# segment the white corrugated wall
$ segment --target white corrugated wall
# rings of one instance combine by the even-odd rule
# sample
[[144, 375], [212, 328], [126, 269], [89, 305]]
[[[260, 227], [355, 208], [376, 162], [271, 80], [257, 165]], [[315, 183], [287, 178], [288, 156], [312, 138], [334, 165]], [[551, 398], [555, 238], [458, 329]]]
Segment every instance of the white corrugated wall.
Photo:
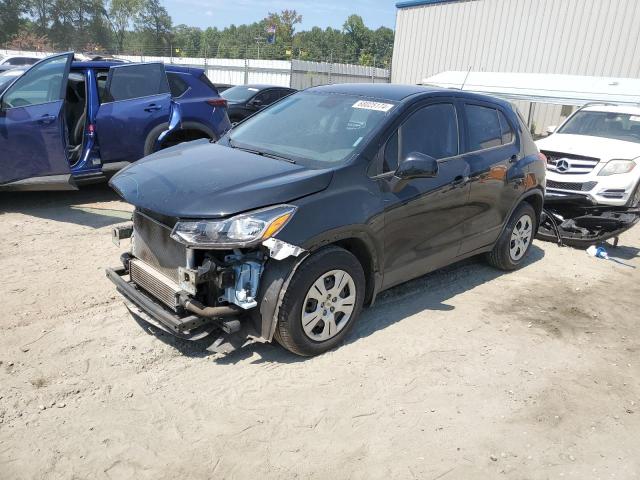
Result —
[[[398, 9], [392, 69], [392, 82], [417, 84], [424, 78], [446, 70], [548, 73], [640, 78], [640, 0], [464, 0]], [[560, 107], [537, 106], [535, 120], [538, 132], [550, 124], [557, 124], [560, 117]]]

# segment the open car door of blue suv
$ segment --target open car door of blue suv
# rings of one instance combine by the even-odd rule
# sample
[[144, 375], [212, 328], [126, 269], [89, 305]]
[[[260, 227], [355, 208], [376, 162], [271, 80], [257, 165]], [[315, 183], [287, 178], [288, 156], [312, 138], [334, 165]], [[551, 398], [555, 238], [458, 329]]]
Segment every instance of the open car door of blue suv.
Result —
[[98, 85], [100, 100], [100, 105], [96, 118], [96, 128], [102, 163], [129, 161], [140, 159], [150, 150], [148, 143], [154, 141], [158, 136], [154, 130], [167, 128], [171, 112], [171, 94], [163, 63], [148, 63], [146, 64], [127, 64], [112, 66], [106, 76], [98, 76]]
[[0, 186], [9, 183], [17, 189], [27, 185], [31, 189], [74, 189], [71, 177], [64, 138], [64, 127], [63, 108], [67, 81], [72, 60], [73, 52], [45, 58], [33, 66], [6, 89], [0, 98]]

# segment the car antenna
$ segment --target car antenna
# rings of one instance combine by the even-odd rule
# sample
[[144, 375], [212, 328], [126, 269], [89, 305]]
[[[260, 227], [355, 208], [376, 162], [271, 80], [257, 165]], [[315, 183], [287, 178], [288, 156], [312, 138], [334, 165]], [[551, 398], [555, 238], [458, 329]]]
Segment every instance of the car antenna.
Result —
[[469, 66], [469, 68], [464, 79], [462, 84], [460, 88], [461, 92], [463, 90], [467, 80], [472, 68], [472, 66]]

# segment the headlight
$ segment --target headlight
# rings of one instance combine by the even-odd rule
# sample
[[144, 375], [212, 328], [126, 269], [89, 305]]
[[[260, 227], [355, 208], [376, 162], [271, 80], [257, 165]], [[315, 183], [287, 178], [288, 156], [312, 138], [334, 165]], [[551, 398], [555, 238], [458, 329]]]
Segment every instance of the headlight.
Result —
[[627, 160], [618, 159], [614, 160], [610, 160], [601, 170], [598, 174], [600, 176], [608, 176], [618, 174], [622, 174], [630, 172], [636, 165], [633, 160]]
[[253, 245], [272, 237], [284, 227], [294, 214], [297, 207], [289, 205], [280, 205], [250, 212], [222, 220], [211, 220], [179, 221], [172, 230], [171, 238], [186, 245], [199, 248], [240, 248]]

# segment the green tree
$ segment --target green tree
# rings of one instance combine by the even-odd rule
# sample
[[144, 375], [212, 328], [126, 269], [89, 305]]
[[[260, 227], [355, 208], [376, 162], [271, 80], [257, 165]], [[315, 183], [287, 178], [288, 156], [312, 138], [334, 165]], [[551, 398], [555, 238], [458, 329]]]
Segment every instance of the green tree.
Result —
[[4, 44], [11, 38], [16, 35], [24, 24], [27, 22], [21, 16], [28, 11], [29, 6], [25, 0], [0, 0], [0, 42]]
[[130, 28], [134, 18], [140, 13], [142, 6], [142, 0], [109, 0], [108, 12], [107, 17], [115, 38], [118, 54], [124, 50], [124, 44], [127, 32]]
[[161, 5], [159, 0], [144, 0], [140, 10], [136, 16], [134, 22], [136, 30], [141, 33], [143, 45], [146, 53], [151, 53], [155, 55], [164, 55], [169, 53], [172, 33], [172, 20], [166, 9]]

